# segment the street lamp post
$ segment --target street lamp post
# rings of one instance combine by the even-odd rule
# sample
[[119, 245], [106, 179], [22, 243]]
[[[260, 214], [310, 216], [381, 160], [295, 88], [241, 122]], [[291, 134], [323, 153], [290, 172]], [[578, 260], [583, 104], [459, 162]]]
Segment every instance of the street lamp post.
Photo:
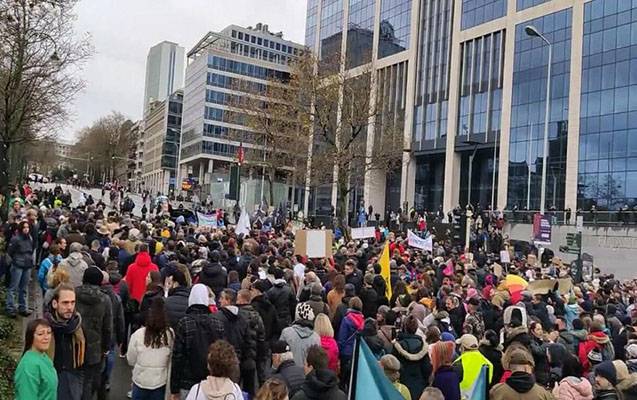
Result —
[[543, 162], [542, 169], [540, 213], [543, 215], [545, 211], [546, 191], [547, 167], [548, 143], [549, 118], [550, 108], [551, 73], [552, 59], [552, 43], [533, 26], [529, 25], [525, 27], [525, 31], [528, 36], [534, 37], [538, 37], [544, 41], [548, 47], [548, 55], [547, 78], [546, 90], [545, 111], [544, 137], [543, 140]]
[[479, 142], [468, 140], [463, 143], [469, 145], [473, 145], [473, 149], [472, 153], [469, 157], [468, 183], [467, 192], [467, 205], [471, 205], [471, 197], [472, 179], [472, 175], [473, 163], [478, 147]]

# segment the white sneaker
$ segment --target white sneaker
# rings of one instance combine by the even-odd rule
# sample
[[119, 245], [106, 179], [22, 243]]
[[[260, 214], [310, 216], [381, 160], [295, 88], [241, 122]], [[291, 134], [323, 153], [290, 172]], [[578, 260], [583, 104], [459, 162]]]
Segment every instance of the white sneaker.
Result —
[[132, 399], [132, 390], [130, 391], [128, 391], [127, 394], [127, 398]]

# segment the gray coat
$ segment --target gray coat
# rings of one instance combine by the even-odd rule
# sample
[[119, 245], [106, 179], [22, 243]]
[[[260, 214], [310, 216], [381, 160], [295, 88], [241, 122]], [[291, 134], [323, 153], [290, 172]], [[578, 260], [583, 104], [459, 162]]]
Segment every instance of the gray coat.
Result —
[[78, 252], [70, 253], [67, 258], [61, 261], [58, 267], [64, 270], [68, 273], [69, 277], [69, 284], [76, 288], [82, 284], [82, 280], [85, 270], [89, 267], [83, 257], [82, 253]]
[[7, 253], [8, 253], [12, 260], [12, 265], [18, 268], [25, 269], [33, 268], [33, 242], [31, 236], [20, 233], [12, 237], [10, 241]]
[[313, 345], [320, 345], [320, 338], [309, 325], [312, 322], [305, 323], [305, 321], [297, 321], [291, 326], [284, 329], [281, 334], [280, 340], [284, 340], [289, 346], [294, 358], [295, 364], [301, 367], [305, 365], [304, 364], [309, 347]]

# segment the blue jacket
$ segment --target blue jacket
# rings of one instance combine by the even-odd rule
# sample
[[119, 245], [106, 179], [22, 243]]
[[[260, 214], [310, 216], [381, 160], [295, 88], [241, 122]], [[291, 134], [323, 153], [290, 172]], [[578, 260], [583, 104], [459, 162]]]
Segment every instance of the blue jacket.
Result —
[[338, 344], [340, 354], [342, 358], [351, 358], [353, 354], [353, 349], [355, 341], [355, 336], [357, 332], [363, 329], [364, 323], [364, 318], [362, 313], [352, 309], [348, 309], [340, 325], [336, 340]]
[[39, 267], [38, 274], [38, 280], [42, 289], [44, 290], [48, 289], [47, 279], [47, 275], [49, 271], [54, 264], [54, 263], [59, 264], [63, 259], [61, 255], [54, 256], [50, 255], [43, 259]]

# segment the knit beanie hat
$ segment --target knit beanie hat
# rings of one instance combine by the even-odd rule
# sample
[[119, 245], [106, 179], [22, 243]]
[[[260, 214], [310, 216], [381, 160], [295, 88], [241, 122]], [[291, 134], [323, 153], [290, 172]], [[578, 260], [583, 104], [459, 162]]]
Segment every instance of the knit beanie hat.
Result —
[[86, 284], [95, 285], [100, 286], [103, 280], [103, 276], [102, 272], [99, 268], [95, 267], [89, 267], [84, 271], [83, 278], [82, 282]]
[[297, 320], [303, 320], [314, 321], [315, 317], [312, 307], [308, 304], [306, 303], [302, 303], [297, 306]]
[[629, 345], [626, 348], [626, 353], [628, 357], [628, 359], [633, 359], [637, 358], [637, 344], [634, 343]]
[[605, 361], [594, 367], [594, 372], [595, 376], [600, 376], [605, 378], [615, 387], [617, 383], [617, 375], [615, 367], [612, 361]]

